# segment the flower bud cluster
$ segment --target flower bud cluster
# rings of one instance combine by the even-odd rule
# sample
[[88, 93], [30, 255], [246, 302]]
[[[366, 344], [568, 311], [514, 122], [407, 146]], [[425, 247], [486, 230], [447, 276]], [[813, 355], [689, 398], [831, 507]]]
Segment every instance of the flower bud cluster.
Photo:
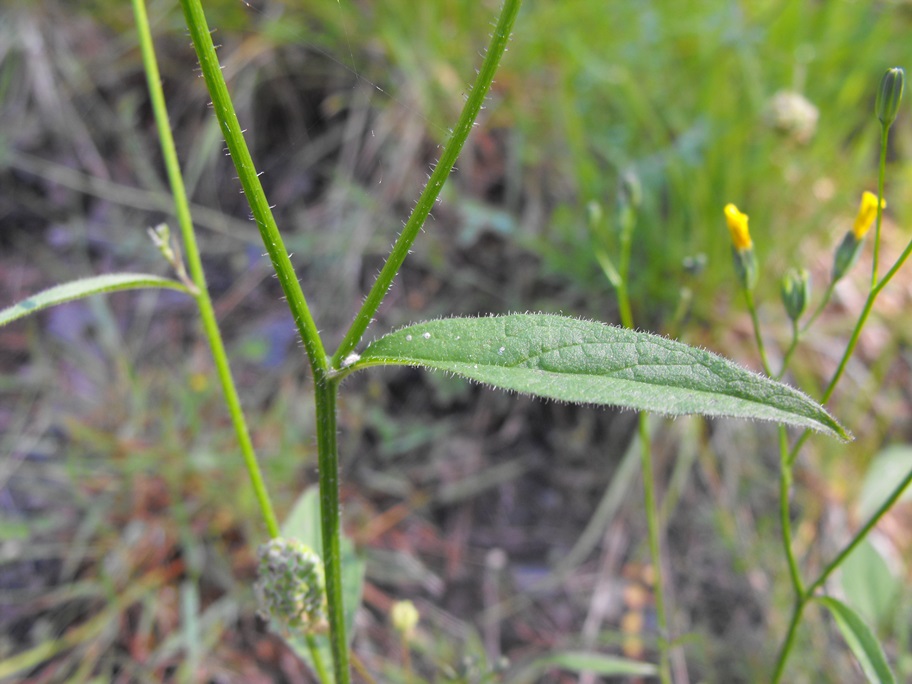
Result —
[[321, 633], [328, 630], [326, 593], [323, 565], [321, 559], [311, 548], [294, 539], [275, 538], [258, 548], [259, 567], [259, 580], [256, 587], [261, 603], [264, 618], [273, 618], [288, 629], [300, 629], [307, 633]]

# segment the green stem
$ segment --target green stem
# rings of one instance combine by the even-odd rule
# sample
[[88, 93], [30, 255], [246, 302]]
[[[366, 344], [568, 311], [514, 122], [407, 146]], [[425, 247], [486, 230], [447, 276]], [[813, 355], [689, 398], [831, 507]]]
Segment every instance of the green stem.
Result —
[[521, 5], [521, 0], [505, 0], [482, 65], [452, 134], [431, 176], [374, 284], [331, 361], [332, 367], [338, 369], [343, 361], [357, 346], [390, 288], [399, 270], [437, 199], [446, 179], [449, 175], [482, 107], [509, 39], [513, 25]]
[[802, 598], [796, 598], [796, 602], [794, 606], [786, 637], [781, 647], [777, 658], [775, 670], [771, 680], [772, 684], [777, 684], [781, 681], [789, 655], [793, 647], [797, 633], [803, 614], [807, 602]]
[[194, 295], [199, 309], [204, 332], [211, 350], [225, 399], [257, 501], [270, 536], [278, 536], [279, 528], [257, 460], [230, 367], [207, 286], [176, 149], [169, 121], [144, 0], [132, 0], [146, 76], [166, 169], [174, 200], [175, 208], [182, 235], [189, 272], [197, 291]]
[[749, 288], [744, 287], [743, 290], [747, 307], [751, 317], [753, 330], [758, 351], [764, 371], [768, 376], [772, 377], [770, 366], [762, 338], [758, 316], [752, 292]]
[[350, 660], [344, 615], [341, 563], [341, 535], [337, 433], [337, 400], [338, 380], [332, 379], [324, 371], [315, 380], [318, 460], [323, 556], [330, 625], [330, 636], [334, 665], [335, 680], [337, 684], [347, 684], [350, 680]]
[[323, 345], [267, 200], [246, 143], [223, 76], [207, 22], [199, 0], [181, 0], [181, 4], [203, 75], [212, 101], [212, 105], [255, 220], [300, 335], [315, 376], [328, 365]]
[[825, 292], [823, 297], [814, 312], [801, 329], [802, 333], [806, 332], [816, 320], [829, 302], [833, 293], [837, 281], [831, 279], [830, 282]]
[[[659, 637], [658, 641], [660, 654], [659, 676], [662, 684], [671, 684], [671, 675], [669, 651], [670, 637], [664, 595], [663, 565], [661, 551], [661, 525], [655, 489], [651, 444], [647, 413], [640, 412], [638, 419], [641, 463], [649, 552], [655, 575], [654, 591]], [[618, 306], [622, 324], [625, 328], [634, 329], [634, 324], [628, 289], [632, 225], [625, 226], [621, 236], [618, 279], [615, 284], [618, 300]]]
[[655, 573], [654, 589], [659, 638], [660, 659], [659, 676], [662, 684], [671, 684], [671, 676], [669, 650], [669, 630], [664, 598], [659, 516], [655, 492], [653, 466], [651, 456], [651, 441], [648, 426], [648, 415], [640, 412], [639, 419], [639, 434], [641, 450], [641, 461], [644, 495], [644, 504], [647, 522], [649, 550]]
[[316, 638], [313, 634], [308, 633], [305, 638], [306, 642], [314, 667], [315, 673], [319, 682], [329, 682], [329, 677], [318, 646]]
[[881, 125], [881, 145], [879, 165], [877, 211], [876, 218], [875, 239], [873, 248], [871, 286], [872, 290], [876, 287], [878, 280], [878, 267], [881, 237], [882, 214], [883, 210], [882, 203], [884, 195], [886, 156], [888, 138], [889, 126]]
[[800, 341], [801, 333], [797, 320], [792, 320], [792, 335], [790, 344], [783, 357], [782, 364], [779, 372], [775, 377], [776, 380], [781, 380], [787, 370], [792, 357]]
[[616, 285], [619, 311], [623, 326], [629, 329], [634, 329], [633, 315], [629, 295], [629, 267], [631, 255], [631, 236], [633, 225], [623, 227], [621, 232], [619, 269], [620, 277]]
[[791, 489], [793, 478], [792, 468], [788, 463], [788, 453], [787, 433], [784, 426], [779, 426], [780, 452], [780, 520], [783, 545], [796, 598], [804, 595], [804, 589], [797, 560], [794, 554], [790, 510]]
[[836, 570], [899, 499], [912, 482], [912, 472], [911, 470], [895, 489], [891, 493], [883, 503], [860, 530], [856, 533], [854, 537], [826, 567], [815, 582], [809, 586], [807, 592], [808, 599], [819, 588], [823, 585], [832, 573]]

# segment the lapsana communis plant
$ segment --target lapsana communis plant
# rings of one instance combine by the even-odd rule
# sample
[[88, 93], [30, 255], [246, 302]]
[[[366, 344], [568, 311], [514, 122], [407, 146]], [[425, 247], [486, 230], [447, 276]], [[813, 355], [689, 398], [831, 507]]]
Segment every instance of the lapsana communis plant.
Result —
[[[443, 319], [418, 323], [381, 336], [366, 346], [362, 341], [441, 191], [477, 119], [509, 41], [522, 2], [505, 0], [466, 103], [425, 187], [418, 189], [416, 206], [352, 322], [335, 351], [327, 348], [299, 283], [245, 141], [200, 0], [181, 0], [181, 5], [217, 119], [260, 234], [302, 340], [313, 381], [320, 492], [305, 491], [284, 524], [280, 525], [257, 461], [209, 294], [175, 147], [143, 0], [133, 0], [145, 71], [183, 247], [179, 250], [166, 229], [155, 229], [152, 239], [176, 277], [141, 274], [104, 274], [69, 283], [41, 292], [0, 312], [0, 325], [44, 308], [94, 294], [145, 287], [171, 288], [185, 293], [198, 307], [202, 329], [210, 346], [228, 410], [263, 519], [259, 590], [265, 611], [285, 639], [307, 661], [321, 682], [350, 683], [350, 641], [364, 577], [364, 564], [342, 533], [336, 412], [342, 380], [374, 366], [415, 366], [452, 373], [495, 387], [563, 401], [616, 406], [666, 415], [697, 414], [768, 420], [848, 440], [848, 432], [819, 403], [791, 387], [752, 372], [714, 354], [666, 338], [635, 331], [626, 295], [621, 296], [623, 328], [551, 314], [520, 314]], [[733, 206], [726, 210], [740, 281], [753, 311], [751, 295], [758, 274], [746, 216]], [[641, 190], [632, 177], [625, 180], [618, 217], [622, 247], [616, 274], [619, 290], [626, 291], [629, 253]], [[640, 422], [644, 448], [644, 489], [654, 567], [661, 567], [645, 415]], [[673, 641], [662, 613], [661, 578], [656, 586], [660, 615], [659, 666], [617, 661], [641, 674], [658, 674], [663, 681], [671, 680], [667, 651]], [[898, 101], [896, 77], [880, 98], [885, 121]]]
[[[875, 226], [871, 287], [838, 366], [821, 398], [823, 403], [829, 400], [843, 373], [877, 297], [912, 252], [912, 240], [884, 277], [878, 278], [878, 260], [883, 210], [886, 206], [883, 195], [887, 138], [890, 127], [897, 117], [904, 87], [904, 70], [893, 67], [884, 74], [877, 92], [875, 114], [881, 125], [881, 150], [878, 192], [863, 191], [855, 221], [835, 250], [829, 284], [815, 312], [803, 327], [798, 325], [810, 297], [809, 276], [805, 269], [793, 269], [782, 279], [781, 296], [788, 316], [792, 323], [792, 339], [776, 377], [783, 375], [802, 336], [825, 308], [836, 284], [857, 262], [871, 228]], [[901, 495], [912, 480], [912, 471], [900, 482], [879, 508], [817, 577], [807, 584], [795, 555], [792, 537], [792, 522], [789, 509], [795, 459], [808, 435], [805, 431], [790, 447], [786, 430], [780, 426], [780, 521], [785, 559], [789, 569], [795, 600], [788, 631], [781, 647], [772, 680], [781, 682], [806, 606], [814, 600], [829, 610], [869, 680], [873, 682], [895, 682], [884, 652], [873, 633], [850, 606], [824, 592], [826, 580], [845, 560]], [[756, 276], [752, 242], [747, 229], [748, 217], [730, 203], [723, 211], [731, 236], [735, 271], [752, 319], [759, 353], [766, 372], [772, 374], [763, 344], [752, 292]]]

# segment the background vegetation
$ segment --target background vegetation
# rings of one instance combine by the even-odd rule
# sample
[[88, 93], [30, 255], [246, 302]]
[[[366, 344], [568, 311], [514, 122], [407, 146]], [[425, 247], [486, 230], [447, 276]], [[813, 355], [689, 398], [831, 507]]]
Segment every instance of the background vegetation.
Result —
[[[749, 325], [736, 298], [721, 207], [732, 200], [748, 213], [763, 271], [758, 298], [773, 354], [789, 333], [777, 296], [778, 278], [790, 265], [806, 265], [822, 290], [834, 245], [851, 222], [861, 191], [875, 186], [878, 129], [871, 115], [875, 85], [886, 66], [910, 66], [912, 16], [906, 3], [684, 2], [672, 3], [527, 3], [482, 122], [432, 222], [376, 325], [375, 333], [417, 317], [537, 309], [613, 320], [614, 296], [594, 253], [616, 247], [611, 218], [620, 174], [633, 169], [642, 181], [644, 208], [634, 240], [633, 295], [637, 321], [756, 366]], [[255, 616], [252, 548], [262, 539], [247, 484], [189, 302], [164, 292], [123, 294], [70, 305], [0, 331], [0, 530], [2, 534], [0, 675], [19, 665], [37, 681], [306, 680], [301, 667]], [[536, 654], [588, 646], [650, 658], [650, 584], [636, 471], [627, 458], [635, 417], [504, 396], [450, 379], [400, 370], [355, 378], [343, 396], [342, 443], [347, 527], [368, 559], [368, 585], [356, 649], [369, 668], [396, 682], [400, 649], [385, 620], [392, 599], [412, 597], [423, 614], [415, 668], [425, 673], [486, 671], [508, 655], [515, 681]], [[377, 269], [460, 105], [496, 7], [494, 2], [220, 2], [209, 3], [229, 77], [279, 221], [322, 330], [343, 330]], [[53, 282], [116, 269], [166, 272], [144, 229], [171, 216], [128, 5], [117, 2], [9, 2], [0, 5], [0, 299], [4, 305]], [[767, 672], [788, 618], [788, 588], [776, 538], [775, 432], [743, 423], [680, 421], [658, 427], [655, 440], [665, 496], [672, 611], [691, 681], [754, 681]], [[306, 366], [219, 138], [175, 2], [150, 3], [172, 119], [201, 229], [209, 279], [270, 485], [283, 511], [315, 477], [312, 407], [302, 400]], [[847, 447], [815, 441], [803, 459], [795, 506], [806, 521], [796, 540], [824, 553], [838, 546], [884, 471], [909, 461], [909, 281], [901, 277], [880, 304], [833, 411], [860, 439]], [[900, 671], [909, 677], [909, 508], [901, 508], [881, 526], [870, 550], [842, 580], [849, 598], [878, 626]], [[835, 303], [798, 362], [803, 386], [819, 387], [862, 299], [859, 280], [841, 283]], [[887, 254], [906, 243], [912, 176], [908, 107], [894, 129], [888, 177]], [[845, 681], [853, 666], [826, 620], [810, 620], [791, 681]], [[775, 108], [779, 92], [799, 93], [819, 114], [813, 127]], [[593, 229], [593, 201], [609, 220]], [[543, 681], [569, 681], [555, 669]]]

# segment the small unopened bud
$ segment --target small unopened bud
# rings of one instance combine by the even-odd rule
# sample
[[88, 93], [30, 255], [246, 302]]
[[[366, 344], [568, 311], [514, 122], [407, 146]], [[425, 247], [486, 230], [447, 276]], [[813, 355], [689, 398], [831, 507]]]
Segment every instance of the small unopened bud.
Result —
[[177, 259], [171, 244], [171, 236], [169, 226], [165, 223], [161, 223], [153, 228], [149, 228], [147, 232], [152, 241], [166, 260], [173, 266], [176, 264]]
[[[862, 195], [858, 213], [851, 229], [846, 234], [836, 251], [832, 272], [832, 277], [834, 282], [842, 278], [856, 263], [860, 255], [865, 237], [876, 219], [878, 208], [877, 195], [866, 190]], [[881, 199], [880, 208], [886, 207], [886, 201]]]
[[756, 283], [758, 275], [758, 268], [748, 227], [748, 215], [740, 212], [734, 204], [729, 203], [724, 209], [727, 224], [731, 235], [733, 260], [739, 281], [745, 290], [752, 290]]
[[405, 600], [394, 603], [389, 614], [394, 628], [407, 640], [411, 639], [419, 620], [419, 612], [412, 602], [408, 600]]
[[834, 258], [832, 273], [832, 280], [835, 282], [841, 279], [854, 265], [858, 260], [863, 244], [863, 240], [857, 239], [853, 231], [848, 231], [837, 249]]
[[617, 194], [617, 223], [621, 236], [625, 239], [629, 239], [635, 226], [637, 213], [642, 201], [642, 190], [638, 176], [632, 170], [628, 170], [620, 178]]
[[781, 282], [781, 297], [787, 313], [792, 321], [797, 321], [804, 312], [810, 297], [809, 273], [804, 269], [792, 269], [786, 273]]
[[881, 80], [875, 103], [875, 113], [884, 128], [889, 128], [897, 116], [904, 88], [904, 70], [898, 66], [887, 70]]
[[627, 169], [620, 178], [618, 191], [619, 201], [631, 205], [634, 209], [638, 209], [642, 203], [642, 186], [639, 177], [633, 169]]
[[324, 571], [321, 559], [311, 548], [294, 539], [276, 538], [259, 547], [259, 578], [256, 589], [262, 604], [264, 618], [271, 617], [288, 629], [300, 629], [309, 634], [325, 632], [328, 628]]

